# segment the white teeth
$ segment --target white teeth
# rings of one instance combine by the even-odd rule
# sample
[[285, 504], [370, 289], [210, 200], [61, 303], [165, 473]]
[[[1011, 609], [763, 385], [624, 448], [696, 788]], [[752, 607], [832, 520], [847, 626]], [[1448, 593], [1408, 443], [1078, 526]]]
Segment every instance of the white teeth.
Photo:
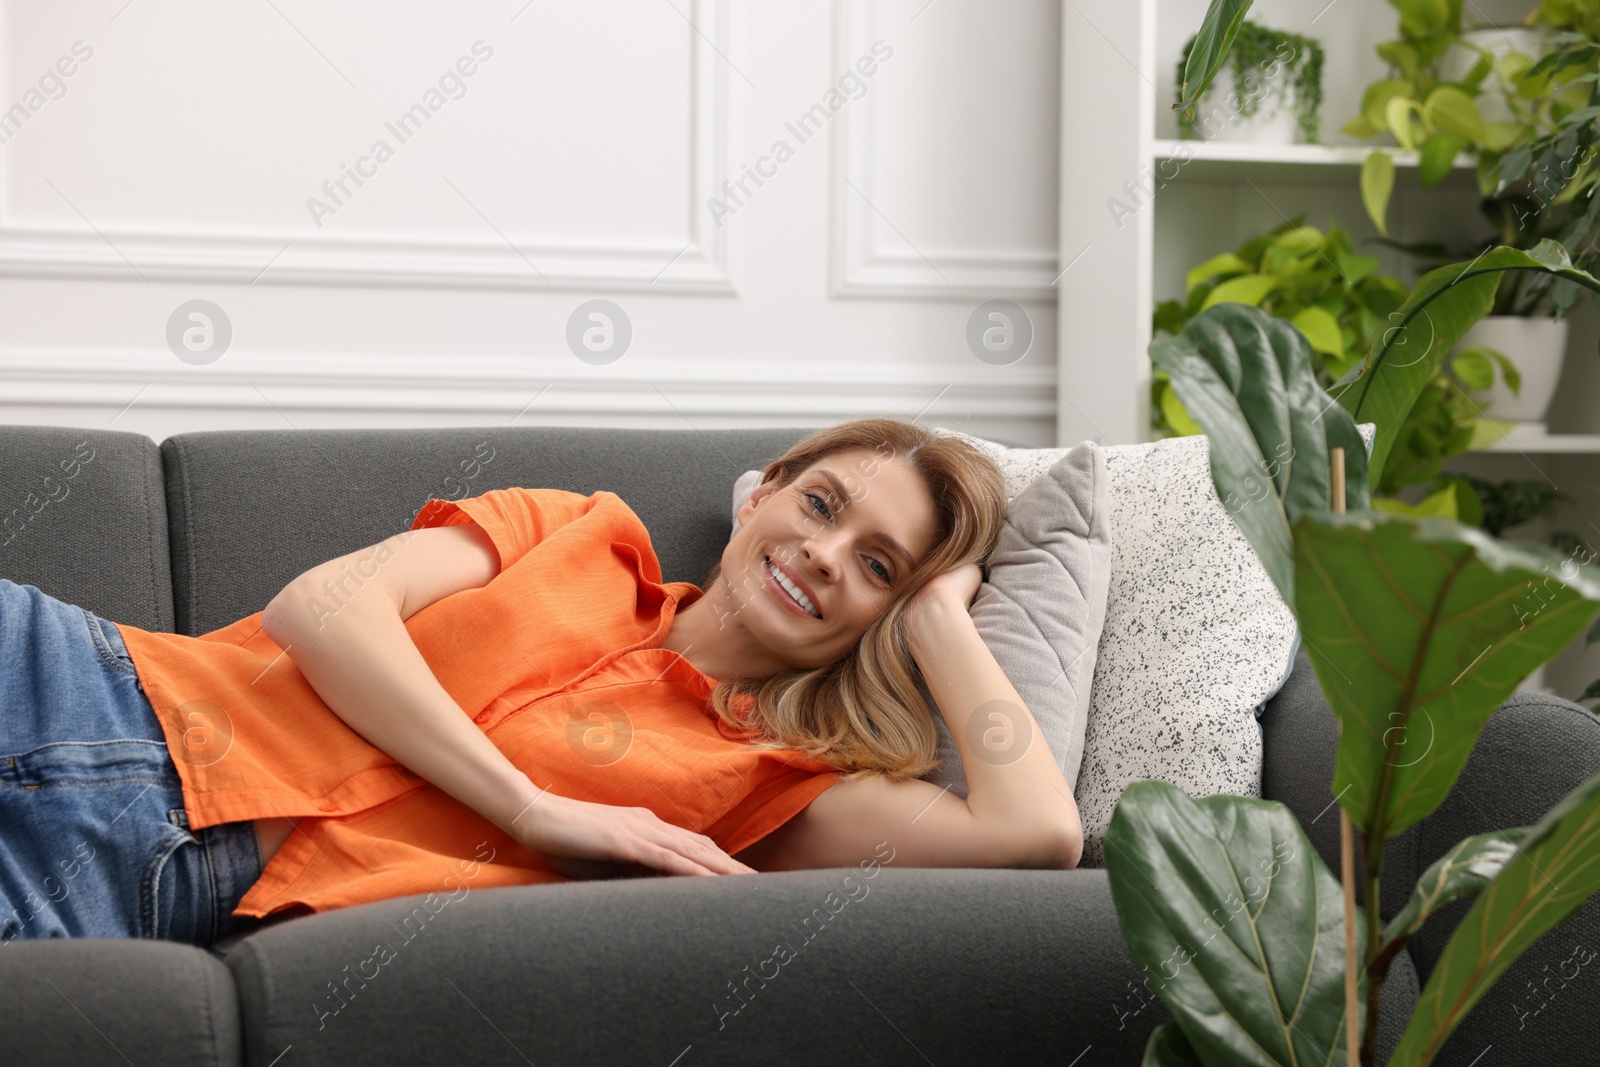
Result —
[[820, 614], [805, 595], [769, 558], [767, 562], [769, 571], [780, 584], [800, 606], [815, 617], [820, 619]]

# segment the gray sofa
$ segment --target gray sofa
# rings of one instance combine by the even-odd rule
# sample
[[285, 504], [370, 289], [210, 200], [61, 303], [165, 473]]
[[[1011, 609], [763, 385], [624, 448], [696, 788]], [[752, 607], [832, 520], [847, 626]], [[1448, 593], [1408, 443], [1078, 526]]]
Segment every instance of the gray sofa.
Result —
[[[21, 941], [0, 945], [0, 1063], [326, 1065], [383, 1062], [730, 1064], [804, 1062], [1138, 1064], [1148, 1032], [1169, 1015], [1132, 993], [1142, 975], [1124, 949], [1103, 870], [900, 869], [889, 865], [838, 915], [822, 905], [846, 871], [815, 870], [733, 879], [650, 878], [476, 891], [454, 903], [406, 941], [396, 932], [421, 897], [260, 924], [208, 949], [133, 940]], [[651, 530], [666, 579], [700, 582], [728, 537], [730, 487], [738, 474], [775, 456], [807, 430], [427, 429], [197, 432], [155, 443], [141, 435], [89, 429], [0, 426], [0, 541], [0, 573], [121, 623], [197, 635], [257, 611], [300, 570], [404, 529], [428, 497], [459, 498], [510, 485], [616, 491]], [[1389, 848], [1384, 916], [1396, 912], [1416, 874], [1463, 835], [1532, 822], [1578, 782], [1600, 771], [1600, 723], [1577, 706], [1546, 698], [1517, 698], [1498, 711], [1446, 804]], [[1586, 972], [1560, 992], [1530, 999], [1575, 944], [1600, 949], [1600, 903], [1593, 901], [1510, 969], [1447, 1046], [1438, 1064], [1489, 1064], [1590, 1062], [1600, 1042], [1600, 977]], [[1292, 807], [1332, 870], [1338, 869], [1337, 811], [1328, 806], [1336, 729], [1305, 658], [1265, 714], [1265, 794]], [[1387, 1054], [1449, 931], [1466, 909], [1456, 904], [1399, 959], [1387, 991], [1381, 1048]], [[43, 479], [83, 441], [95, 450], [61, 498], [43, 504]], [[355, 972], [380, 941], [402, 946], [370, 981]], [[779, 941], [799, 951], [773, 978], [755, 972]]]

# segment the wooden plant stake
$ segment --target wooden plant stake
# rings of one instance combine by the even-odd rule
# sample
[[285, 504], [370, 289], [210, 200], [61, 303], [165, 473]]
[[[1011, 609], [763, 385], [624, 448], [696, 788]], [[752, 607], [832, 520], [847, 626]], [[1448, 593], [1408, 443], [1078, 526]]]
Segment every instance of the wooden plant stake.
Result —
[[[1345, 974], [1346, 1067], [1359, 1067], [1360, 1041], [1358, 1011], [1359, 1006], [1354, 885], [1354, 831], [1350, 814], [1340, 804], [1341, 857], [1341, 879], [1343, 888], [1346, 950]], [[1345, 476], [1343, 447], [1330, 448], [1332, 492], [1332, 511], [1336, 514], [1345, 514]]]

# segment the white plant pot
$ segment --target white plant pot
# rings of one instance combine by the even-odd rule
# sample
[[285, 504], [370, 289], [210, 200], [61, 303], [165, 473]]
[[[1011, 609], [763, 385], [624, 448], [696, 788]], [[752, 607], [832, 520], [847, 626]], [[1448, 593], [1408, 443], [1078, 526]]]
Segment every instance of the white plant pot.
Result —
[[1545, 317], [1491, 316], [1480, 320], [1464, 335], [1457, 347], [1458, 352], [1474, 347], [1492, 348], [1504, 354], [1522, 375], [1520, 393], [1514, 396], [1504, 383], [1498, 369], [1493, 387], [1477, 396], [1486, 416], [1492, 419], [1514, 422], [1542, 422], [1559, 380], [1566, 347], [1568, 322]]
[[[1515, 27], [1474, 29], [1461, 35], [1462, 42], [1487, 50], [1498, 60], [1513, 51], [1521, 51], [1532, 63], [1541, 55], [1546, 32], [1543, 28]], [[1491, 72], [1480, 84], [1481, 93], [1475, 101], [1485, 122], [1511, 122], [1513, 117], [1496, 75]], [[1481, 57], [1476, 48], [1453, 44], [1442, 57], [1440, 69], [1442, 81], [1458, 82], [1464, 79]]]
[[1196, 107], [1193, 139], [1234, 143], [1293, 144], [1298, 140], [1298, 119], [1294, 110], [1296, 95], [1290, 82], [1290, 72], [1285, 68], [1270, 82], [1263, 83], [1254, 90], [1260, 97], [1259, 109], [1249, 117], [1242, 115], [1244, 93], [1237, 93], [1232, 68], [1224, 66], [1217, 74]]

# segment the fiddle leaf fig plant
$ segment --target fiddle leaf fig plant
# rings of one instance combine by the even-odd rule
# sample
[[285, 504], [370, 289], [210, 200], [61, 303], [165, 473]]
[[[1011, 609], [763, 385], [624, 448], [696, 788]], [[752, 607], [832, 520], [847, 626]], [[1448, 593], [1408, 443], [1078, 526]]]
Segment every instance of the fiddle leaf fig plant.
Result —
[[[1125, 789], [1106, 832], [1106, 862], [1114, 901], [1129, 950], [1158, 985], [1156, 990], [1178, 1021], [1174, 1028], [1162, 1027], [1150, 1043], [1161, 1057], [1144, 1063], [1272, 1065], [1329, 1062], [1330, 1051], [1344, 1048], [1344, 917], [1340, 885], [1307, 842], [1294, 815], [1280, 803], [1223, 795], [1192, 799], [1165, 781], [1138, 781]], [[1358, 929], [1358, 950], [1365, 941]]]
[[1223, 503], [1253, 546], [1286, 603], [1293, 604], [1295, 580], [1291, 527], [1302, 514], [1327, 508], [1330, 492], [1329, 449], [1345, 448], [1347, 506], [1366, 506], [1366, 449], [1352, 417], [1321, 389], [1312, 367], [1310, 343], [1291, 324], [1243, 304], [1223, 302], [1200, 314], [1174, 338], [1157, 339], [1148, 348], [1153, 365], [1168, 375], [1173, 391], [1210, 438], [1210, 465]]
[[[1534, 825], [1473, 835], [1432, 866], [1386, 927], [1381, 912], [1384, 849], [1389, 838], [1431, 814], [1452, 787], [1488, 718], [1521, 678], [1561, 650], [1600, 611], [1600, 582], [1546, 546], [1504, 543], [1458, 522], [1370, 510], [1366, 487], [1380, 478], [1407, 414], [1457, 339], [1489, 310], [1500, 275], [1519, 270], [1600, 293], [1600, 282], [1572, 265], [1560, 245], [1543, 241], [1529, 252], [1503, 246], [1426, 274], [1333, 400], [1314, 377], [1308, 339], [1293, 325], [1246, 304], [1221, 301], [1203, 309], [1172, 338], [1152, 342], [1150, 358], [1210, 440], [1214, 486], [1293, 611], [1328, 704], [1341, 725], [1332, 791], [1360, 840], [1366, 909], [1356, 908], [1351, 931], [1332, 879], [1288, 808], [1276, 802], [1224, 796], [1190, 800], [1168, 784], [1135, 781], [1123, 793], [1106, 834], [1108, 878], [1126, 944], [1143, 966], [1177, 966], [1156, 991], [1175, 1018], [1148, 1038], [1146, 1065], [1344, 1062], [1347, 1019], [1354, 1016], [1364, 1067], [1376, 1067], [1380, 993], [1392, 962], [1446, 899], [1474, 899], [1430, 974], [1390, 1065], [1424, 1067], [1512, 961], [1600, 889], [1600, 774], [1581, 784]], [[1332, 448], [1343, 448], [1348, 478], [1337, 508], [1325, 472]], [[1261, 898], [1237, 907], [1227, 893], [1257, 871], [1267, 878]], [[1352, 439], [1358, 420], [1377, 423], [1371, 457]], [[1214, 0], [1208, 24], [1224, 5], [1239, 18], [1248, 5]], [[1354, 1003], [1347, 1001], [1346, 966], [1354, 968]], [[1355, 959], [1345, 959], [1346, 935], [1355, 943]]]
[[[1393, 440], [1379, 415], [1370, 464], [1356, 430], [1356, 411], [1403, 412], [1422, 381], [1394, 354], [1397, 338], [1375, 339], [1361, 398], [1339, 404], [1320, 387], [1310, 369], [1310, 344], [1293, 325], [1246, 305], [1224, 302], [1201, 311], [1176, 337], [1153, 342], [1150, 357], [1209, 437], [1216, 490], [1291, 606], [1326, 698], [1340, 725], [1333, 793], [1359, 833], [1366, 902], [1380, 901], [1385, 843], [1435, 810], [1457, 779], [1487, 719], [1524, 676], [1562, 650], [1600, 609], [1600, 583], [1546, 546], [1505, 542], [1454, 521], [1370, 511], [1366, 485], [1382, 469], [1377, 443]], [[1284, 819], [1270, 840], [1309, 849], [1293, 815], [1273, 802], [1231, 797], [1177, 800], [1173, 787], [1145, 782], [1124, 791], [1107, 834], [1107, 869], [1128, 949], [1148, 968], [1175, 958], [1186, 963], [1157, 992], [1174, 1016], [1176, 1029], [1153, 1036], [1146, 1062], [1251, 1063], [1294, 1062], [1271, 1053], [1274, 1026], [1317, 1035], [1314, 1062], [1337, 1062], [1345, 989], [1333, 959], [1343, 960], [1343, 911], [1318, 886], [1338, 882], [1310, 855], [1312, 875], [1271, 883], [1272, 922], [1249, 926], [1257, 951], [1209, 951], [1225, 932], [1183, 909], [1212, 901], [1254, 861], [1261, 870], [1281, 874], [1249, 820]], [[1381, 990], [1393, 959], [1448, 899], [1478, 898], [1484, 924], [1459, 927], [1428, 983], [1394, 1064], [1428, 1064], [1453, 1028], [1515, 955], [1600, 888], [1600, 864], [1593, 864], [1600, 820], [1586, 820], [1599, 777], [1578, 789], [1536, 828], [1516, 827], [1469, 838], [1426, 872], [1407, 905], [1385, 925], [1377, 909], [1357, 909], [1362, 1063], [1374, 1065]], [[1459, 268], [1439, 287], [1427, 289], [1400, 330], [1411, 329], [1423, 309], [1441, 306], [1430, 339], [1468, 326], [1487, 298]], [[1523, 852], [1541, 866], [1579, 855], [1561, 892], [1528, 892]], [[1291, 1005], [1263, 996], [1265, 978], [1286, 958], [1298, 962], [1302, 995]], [[1333, 446], [1345, 449], [1347, 515], [1329, 511], [1328, 457]], [[1497, 269], [1566, 270], [1506, 249]], [[1205, 822], [1227, 829], [1224, 865], [1206, 840]]]

